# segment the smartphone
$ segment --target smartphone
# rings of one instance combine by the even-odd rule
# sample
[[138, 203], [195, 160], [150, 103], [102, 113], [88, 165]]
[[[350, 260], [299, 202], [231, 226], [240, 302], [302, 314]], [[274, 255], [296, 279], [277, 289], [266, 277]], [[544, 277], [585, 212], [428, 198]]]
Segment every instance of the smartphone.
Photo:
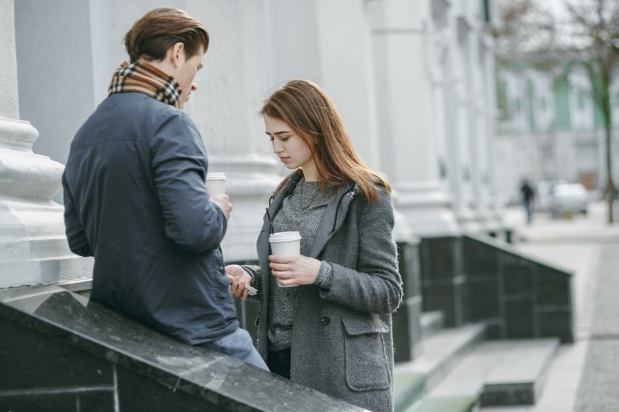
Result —
[[257, 294], [257, 289], [249, 285], [245, 285], [245, 288], [247, 291], [249, 293], [247, 294], [252, 296]]

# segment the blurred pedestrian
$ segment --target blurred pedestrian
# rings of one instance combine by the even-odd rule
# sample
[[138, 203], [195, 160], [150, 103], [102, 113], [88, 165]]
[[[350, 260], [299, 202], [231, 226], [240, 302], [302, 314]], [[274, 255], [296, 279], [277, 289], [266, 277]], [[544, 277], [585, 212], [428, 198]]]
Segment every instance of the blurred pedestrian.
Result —
[[535, 194], [534, 190], [527, 179], [523, 179], [520, 189], [522, 197], [522, 202], [525, 209], [527, 223], [531, 224], [533, 219]]

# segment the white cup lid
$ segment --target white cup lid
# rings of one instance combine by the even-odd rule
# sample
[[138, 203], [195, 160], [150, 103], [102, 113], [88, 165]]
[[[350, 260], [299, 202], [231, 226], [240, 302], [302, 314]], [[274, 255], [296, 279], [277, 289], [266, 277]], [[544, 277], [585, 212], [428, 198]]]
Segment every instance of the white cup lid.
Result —
[[208, 172], [206, 178], [206, 180], [226, 180], [226, 177], [224, 172]]
[[301, 236], [299, 232], [297, 231], [290, 231], [286, 232], [280, 232], [274, 233], [270, 235], [269, 240], [271, 242], [283, 242], [297, 240], [301, 240]]

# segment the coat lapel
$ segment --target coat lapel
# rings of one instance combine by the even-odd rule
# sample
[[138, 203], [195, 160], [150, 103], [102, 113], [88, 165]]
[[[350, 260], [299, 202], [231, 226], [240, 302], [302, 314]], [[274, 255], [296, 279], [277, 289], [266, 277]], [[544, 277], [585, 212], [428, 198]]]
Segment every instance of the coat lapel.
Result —
[[256, 243], [259, 260], [263, 266], [266, 262], [268, 268], [268, 257], [270, 248], [269, 243], [269, 239], [271, 224], [271, 220], [282, 206], [284, 200], [294, 189], [294, 188], [303, 175], [301, 171], [299, 170], [292, 175], [282, 188], [276, 193], [263, 218], [263, 226]]
[[309, 256], [316, 259], [331, 237], [339, 228], [345, 217], [350, 203], [356, 191], [356, 186], [344, 185], [338, 188], [336, 195], [333, 201], [329, 203], [323, 215], [315, 236]]

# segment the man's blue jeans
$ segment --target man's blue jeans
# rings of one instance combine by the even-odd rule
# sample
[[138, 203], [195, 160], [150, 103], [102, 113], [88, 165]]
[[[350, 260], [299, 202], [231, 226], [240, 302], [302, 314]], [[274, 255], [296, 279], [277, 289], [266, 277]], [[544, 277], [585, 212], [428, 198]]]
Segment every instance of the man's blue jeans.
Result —
[[207, 342], [201, 345], [209, 348], [221, 353], [228, 355], [265, 370], [269, 370], [266, 364], [254, 346], [250, 335], [245, 329], [239, 328], [236, 331], [219, 339]]

